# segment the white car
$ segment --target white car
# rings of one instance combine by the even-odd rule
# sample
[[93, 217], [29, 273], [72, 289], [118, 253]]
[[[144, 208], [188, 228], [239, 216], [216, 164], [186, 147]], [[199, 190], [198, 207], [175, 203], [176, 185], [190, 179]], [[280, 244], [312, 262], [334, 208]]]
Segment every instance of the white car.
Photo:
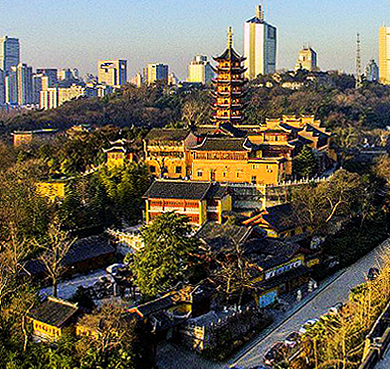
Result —
[[314, 326], [319, 320], [320, 319], [314, 318], [309, 320], [308, 320], [303, 324], [299, 330], [299, 333], [303, 335], [304, 334], [306, 333], [308, 329]]

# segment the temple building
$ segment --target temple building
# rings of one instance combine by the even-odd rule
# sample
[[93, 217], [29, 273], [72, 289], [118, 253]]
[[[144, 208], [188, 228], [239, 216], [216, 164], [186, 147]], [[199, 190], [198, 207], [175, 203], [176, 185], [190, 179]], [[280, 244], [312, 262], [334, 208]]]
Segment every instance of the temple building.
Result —
[[132, 142], [128, 140], [124, 139], [120, 139], [116, 141], [110, 141], [111, 147], [107, 149], [103, 149], [103, 151], [106, 155], [106, 163], [107, 167], [111, 170], [115, 168], [120, 168], [124, 166], [128, 163], [135, 161], [136, 157], [135, 151], [131, 146]]
[[216, 183], [172, 180], [156, 180], [147, 191], [144, 196], [146, 207], [146, 223], [152, 222], [154, 218], [165, 212], [175, 211], [176, 213], [188, 216], [190, 225], [201, 226], [210, 219], [222, 224], [224, 212], [230, 212], [232, 209], [232, 199], [228, 188], [220, 185]]
[[145, 162], [151, 174], [157, 177], [176, 178], [189, 178], [191, 167], [190, 159], [191, 160], [189, 149], [197, 144], [198, 139], [190, 129], [165, 129], [153, 128], [147, 135], [143, 141], [144, 149], [144, 156]]
[[243, 76], [245, 71], [243, 64], [245, 58], [238, 55], [232, 47], [232, 35], [231, 28], [229, 28], [229, 35], [228, 46], [224, 53], [219, 56], [213, 58], [218, 64], [215, 70], [217, 74], [217, 78], [212, 81], [215, 87], [214, 95], [215, 101], [213, 108], [214, 110], [212, 120], [217, 126], [223, 123], [229, 122], [234, 126], [243, 124], [244, 119], [244, 115], [243, 111], [244, 107], [243, 99], [244, 95], [244, 88], [246, 81]]

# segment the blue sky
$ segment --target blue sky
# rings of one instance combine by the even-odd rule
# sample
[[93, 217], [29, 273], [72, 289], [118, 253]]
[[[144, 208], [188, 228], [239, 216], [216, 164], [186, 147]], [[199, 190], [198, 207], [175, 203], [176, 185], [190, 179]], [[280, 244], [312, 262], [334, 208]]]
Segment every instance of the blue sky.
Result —
[[[62, 0], [0, 0], [0, 34], [20, 38], [23, 62], [27, 62], [35, 68], [48, 67], [77, 67], [82, 73], [89, 72], [96, 73], [97, 59], [122, 58], [128, 59], [129, 78], [149, 62], [161, 62], [169, 64], [171, 70], [182, 79], [186, 77], [188, 63], [195, 54], [217, 55], [225, 48], [228, 25], [233, 27], [235, 49], [243, 53], [243, 23], [254, 15], [257, 1], [249, 0]], [[378, 28], [384, 21], [390, 26], [390, 7], [388, 1], [380, 0], [371, 1], [355, 0], [265, 0], [266, 20], [278, 28], [278, 68], [294, 68], [298, 50], [308, 42], [318, 53], [319, 65], [323, 70], [338, 69], [353, 73], [355, 66], [356, 32], [361, 34], [362, 61], [364, 67], [372, 57], [378, 60]]]

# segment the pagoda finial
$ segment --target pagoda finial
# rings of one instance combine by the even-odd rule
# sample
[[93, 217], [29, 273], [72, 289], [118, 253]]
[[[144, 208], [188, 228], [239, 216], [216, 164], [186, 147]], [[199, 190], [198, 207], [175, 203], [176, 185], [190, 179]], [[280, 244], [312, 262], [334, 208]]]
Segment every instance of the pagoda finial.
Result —
[[233, 39], [232, 31], [232, 27], [229, 27], [228, 32], [228, 49], [232, 49]]

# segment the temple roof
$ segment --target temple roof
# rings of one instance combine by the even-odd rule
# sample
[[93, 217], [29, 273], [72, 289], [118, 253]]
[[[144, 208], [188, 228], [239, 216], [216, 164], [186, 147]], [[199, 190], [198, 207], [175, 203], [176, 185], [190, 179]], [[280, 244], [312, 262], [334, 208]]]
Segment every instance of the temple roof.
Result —
[[212, 58], [216, 61], [222, 60], [229, 61], [234, 61], [241, 62], [245, 60], [246, 58], [239, 55], [232, 47], [228, 47], [220, 56], [214, 57]]
[[152, 128], [154, 129], [150, 130], [148, 134], [146, 135], [145, 140], [167, 141], [180, 141], [185, 140], [190, 132], [190, 129], [168, 129]]
[[246, 151], [244, 152], [252, 151], [253, 145], [247, 138], [225, 137], [206, 137], [201, 144], [191, 149], [197, 151]]
[[144, 196], [146, 198], [178, 199], [199, 200], [203, 200], [206, 196], [212, 185], [212, 183], [208, 182], [179, 181], [179, 180], [156, 180], [148, 189]]
[[78, 310], [77, 304], [72, 304], [66, 301], [62, 300], [53, 297], [49, 297], [29, 312], [28, 317], [55, 327], [61, 328]]

